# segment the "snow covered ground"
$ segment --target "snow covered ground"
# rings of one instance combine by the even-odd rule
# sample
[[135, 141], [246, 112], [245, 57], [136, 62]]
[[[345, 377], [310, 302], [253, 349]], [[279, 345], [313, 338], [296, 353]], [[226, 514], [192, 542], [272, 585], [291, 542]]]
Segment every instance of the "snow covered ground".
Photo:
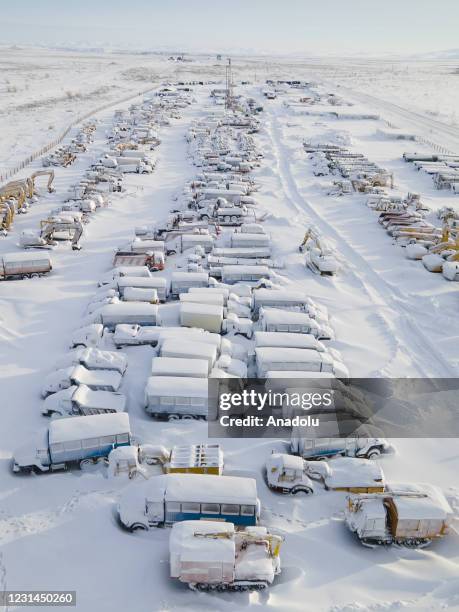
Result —
[[[168, 528], [133, 534], [120, 530], [114, 509], [121, 489], [131, 484], [105, 478], [102, 471], [19, 476], [10, 473], [11, 453], [48, 422], [41, 416], [40, 384], [67, 347], [71, 333], [78, 326], [100, 278], [110, 269], [114, 249], [132, 237], [136, 225], [163, 220], [174, 203], [172, 198], [196, 172], [188, 158], [184, 137], [191, 120], [201, 116], [209, 102], [209, 87], [195, 88], [196, 102], [161, 132], [157, 171], [148, 176], [127, 175], [127, 191], [112, 198], [112, 206], [98, 212], [88, 226], [81, 253], [62, 245], [53, 251], [54, 270], [50, 277], [0, 283], [0, 383], [3, 398], [0, 437], [0, 589], [76, 589], [79, 611], [98, 612], [129, 609], [138, 612], [181, 610], [237, 610], [250, 607], [269, 610], [340, 612], [459, 609], [459, 536], [457, 532], [425, 549], [363, 548], [343, 525], [344, 493], [320, 491], [308, 498], [282, 496], [269, 491], [263, 479], [263, 463], [273, 449], [285, 449], [284, 442], [271, 440], [224, 440], [225, 474], [255, 476], [262, 507], [262, 522], [286, 536], [281, 552], [283, 572], [273, 586], [261, 593], [196, 594], [168, 578]], [[287, 264], [282, 278], [287, 286], [304, 288], [313, 299], [327, 306], [336, 332], [335, 346], [354, 377], [459, 377], [457, 287], [439, 275], [428, 273], [420, 262], [409, 261], [378, 224], [375, 213], [366, 207], [364, 196], [329, 197], [325, 192], [329, 177], [315, 177], [302, 145], [303, 139], [326, 135], [348, 139], [352, 149], [394, 172], [396, 193], [418, 192], [433, 210], [445, 205], [459, 208], [458, 198], [434, 189], [431, 180], [400, 159], [404, 150], [421, 150], [420, 145], [381, 138], [376, 130], [388, 127], [382, 120], [339, 120], [298, 114], [282, 104], [300, 94], [285, 94], [272, 101], [263, 100], [262, 128], [256, 139], [265, 157], [254, 178], [262, 185], [257, 198], [269, 215], [265, 224], [273, 239], [277, 256]], [[2, 143], [2, 159], [22, 158], [48, 138], [48, 126], [64, 127], [77, 113], [148, 87], [148, 82], [136, 80], [132, 68], [149, 65], [158, 82], [167, 75], [175, 79], [194, 73], [213, 79], [222, 76], [211, 59], [200, 59], [179, 71], [163, 58], [77, 56], [44, 52], [28, 53], [11, 50], [3, 60], [12, 72], [11, 85], [19, 88], [24, 105], [32, 100], [34, 108], [17, 108]], [[387, 480], [433, 482], [442, 488], [459, 515], [458, 440], [406, 439], [395, 441], [399, 454], [381, 461]], [[126, 348], [129, 364], [122, 388], [128, 399], [132, 429], [142, 441], [166, 445], [204, 442], [208, 430], [205, 422], [159, 422], [149, 419], [143, 408], [143, 392], [154, 352], [150, 347]], [[338, 83], [351, 89], [340, 95], [357, 103], [347, 111], [369, 110], [377, 103], [354, 92], [369, 92], [378, 99], [378, 114], [397, 112], [383, 105], [388, 98], [371, 82], [372, 66], [363, 63], [352, 79], [349, 66], [337, 63], [331, 68], [275, 62], [271, 72]], [[0, 240], [0, 253], [15, 250], [20, 230], [38, 227], [42, 216], [60, 201], [67, 186], [78, 178], [103, 147], [113, 108], [98, 115], [99, 125], [93, 145], [69, 169], [56, 169], [56, 193], [41, 196], [28, 213], [17, 217], [11, 235]], [[342, 268], [332, 279], [311, 274], [297, 248], [311, 222], [332, 245]], [[398, 111], [397, 126], [405, 131], [417, 131], [434, 142], [442, 141], [445, 128]], [[265, 62], [242, 60], [237, 76], [269, 75]], [[421, 103], [411, 106], [405, 89], [391, 81], [396, 101], [410, 111], [425, 113], [429, 108]], [[447, 95], [438, 100], [438, 121], [452, 115]], [[260, 84], [240, 90], [261, 98]], [[67, 89], [86, 93], [82, 101], [65, 95]], [[12, 99], [3, 93], [0, 107], [5, 110]], [[119, 75], [128, 69], [132, 78], [124, 80]], [[39, 167], [36, 161], [23, 175]], [[450, 148], [456, 133], [450, 131]]]

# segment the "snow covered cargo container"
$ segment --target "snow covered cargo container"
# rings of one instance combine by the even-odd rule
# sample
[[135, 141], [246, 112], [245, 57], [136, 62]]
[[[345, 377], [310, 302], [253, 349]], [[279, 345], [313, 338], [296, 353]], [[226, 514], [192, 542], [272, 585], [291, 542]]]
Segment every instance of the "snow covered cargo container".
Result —
[[130, 288], [149, 289], [156, 290], [158, 297], [161, 302], [165, 302], [168, 294], [168, 282], [166, 278], [157, 276], [151, 277], [139, 277], [129, 276], [118, 279], [117, 286], [121, 296], [124, 297], [124, 290], [129, 287]]
[[130, 302], [144, 302], [152, 304], [156, 304], [160, 302], [159, 301], [157, 290], [153, 288], [153, 289], [133, 287], [125, 287], [123, 293], [123, 301]]
[[261, 347], [255, 349], [258, 377], [265, 378], [267, 371], [291, 371], [330, 372], [339, 378], [348, 379], [349, 373], [345, 365], [333, 359], [330, 354], [309, 349]]
[[221, 270], [222, 283], [233, 284], [239, 282], [257, 282], [264, 278], [269, 280], [270, 276], [270, 271], [267, 266], [259, 265], [224, 265]]
[[48, 253], [35, 251], [28, 253], [21, 252], [15, 253], [6, 253], [0, 256], [0, 279], [7, 280], [17, 278], [34, 278], [50, 272], [52, 268], [51, 260]]
[[245, 246], [243, 247], [226, 247], [228, 248], [219, 247], [213, 249], [212, 253], [215, 257], [222, 258], [244, 259], [245, 258], [268, 259], [271, 255], [271, 249], [266, 247], [249, 247]]
[[260, 512], [260, 502], [257, 496], [256, 479], [243, 477], [190, 474], [166, 474], [152, 477], [147, 481], [128, 487], [119, 502], [118, 510], [121, 523], [130, 530], [143, 529], [164, 524], [169, 525], [177, 522], [193, 520], [227, 521], [238, 525], [256, 525]]
[[223, 471], [224, 460], [223, 456], [223, 452], [219, 444], [194, 444], [192, 445], [174, 446], [170, 454], [169, 460], [164, 465], [164, 469], [166, 473], [180, 473], [203, 474], [221, 475]]
[[94, 317], [96, 322], [101, 322], [106, 329], [113, 330], [119, 324], [136, 324], [140, 326], [153, 326], [160, 325], [159, 309], [157, 305], [153, 304], [136, 302], [119, 302], [121, 303], [109, 304], [104, 306], [96, 312]]
[[279, 549], [283, 538], [271, 535], [265, 527], [250, 527], [236, 531], [233, 523], [218, 523], [214, 521], [186, 521], [173, 525], [169, 540], [170, 562], [170, 576], [188, 584], [191, 589], [200, 591], [213, 590], [228, 590], [245, 591], [253, 589], [259, 590], [269, 586], [280, 571]]
[[345, 512], [345, 521], [350, 530], [356, 533], [362, 543], [368, 545], [381, 544], [385, 545], [394, 543], [409, 546], [425, 546], [433, 540], [447, 535], [454, 516], [451, 507], [442, 492], [437, 487], [426, 484], [412, 485], [389, 485], [385, 493], [370, 495], [353, 495], [348, 497]]
[[235, 232], [231, 234], [231, 248], [238, 248], [242, 247], [245, 248], [249, 247], [266, 248], [270, 248], [271, 241], [269, 236], [266, 234], [256, 233], [252, 234], [240, 232]]
[[173, 296], [177, 296], [181, 293], [186, 293], [192, 287], [208, 287], [209, 283], [209, 275], [205, 272], [174, 272], [171, 276], [171, 287], [170, 291]]
[[181, 237], [180, 245], [181, 243], [181, 251], [182, 253], [188, 249], [194, 248], [198, 246], [202, 247], [205, 253], [210, 253], [213, 248], [214, 241], [213, 237], [209, 234], [184, 234]]
[[347, 491], [351, 493], [380, 493], [384, 491], [385, 485], [384, 474], [378, 462], [370, 461], [361, 458], [339, 457], [326, 462], [311, 462], [313, 466], [319, 464], [322, 469], [322, 474], [324, 486], [328, 490], [343, 491]]
[[113, 448], [131, 444], [131, 436], [129, 418], [126, 413], [117, 413], [74, 417], [67, 419], [58, 419], [51, 421], [48, 428], [40, 432], [35, 443], [35, 449], [33, 443], [15, 452], [13, 459], [13, 472], [40, 470], [45, 471], [63, 469], [69, 466], [78, 465], [82, 468], [96, 461], [100, 458], [106, 458]]
[[144, 240], [136, 239], [138, 240], [133, 240], [130, 246], [131, 251], [135, 253], [143, 253], [154, 252], [165, 253], [165, 245], [164, 241], [150, 240]]
[[208, 382], [206, 378], [167, 376], [152, 376], [148, 379], [145, 391], [145, 411], [156, 418], [165, 418], [172, 420], [181, 418], [192, 419], [207, 419], [209, 402], [208, 395]]
[[152, 360], [151, 376], [156, 376], [190, 377], [200, 378], [207, 378], [208, 374], [208, 364], [207, 360], [178, 358], [170, 357], [154, 357]]
[[201, 295], [205, 296], [206, 295], [222, 295], [224, 301], [222, 305], [226, 306], [230, 293], [230, 289], [226, 287], [221, 287], [218, 286], [214, 287], [193, 287], [188, 291], [188, 295], [197, 297]]
[[208, 304], [217, 306], [224, 307], [226, 302], [224, 294], [220, 292], [204, 292], [204, 288], [202, 291], [197, 293], [189, 291], [188, 293], [180, 294], [179, 298], [181, 303], [189, 303]]
[[241, 232], [245, 234], [266, 234], [263, 225], [255, 223], [248, 223], [241, 226], [240, 231]]
[[261, 308], [259, 321], [262, 330], [266, 332], [279, 333], [289, 333], [311, 335], [319, 339], [334, 339], [334, 332], [330, 326], [310, 317], [309, 313], [291, 311], [274, 308]]
[[126, 397], [120, 393], [116, 393], [107, 391], [95, 391], [84, 385], [77, 386], [73, 385], [67, 389], [59, 391], [49, 396], [43, 401], [42, 414], [46, 416], [58, 415], [61, 416], [67, 416], [101, 414], [117, 412], [124, 412], [126, 407]]
[[179, 336], [167, 338], [160, 344], [160, 356], [177, 358], [206, 360], [208, 364], [208, 371], [210, 372], [217, 358], [217, 349], [214, 345], [203, 342], [197, 337], [196, 340], [184, 339]]
[[312, 349], [321, 352], [327, 351], [325, 345], [317, 339], [314, 335], [306, 333], [291, 333], [256, 331], [254, 335], [256, 348], [269, 347], [297, 348], [304, 349]]
[[223, 306], [211, 304], [195, 303], [192, 302], [186, 303], [182, 301], [180, 308], [180, 322], [183, 327], [200, 328], [211, 332], [218, 333], [222, 330], [223, 316]]

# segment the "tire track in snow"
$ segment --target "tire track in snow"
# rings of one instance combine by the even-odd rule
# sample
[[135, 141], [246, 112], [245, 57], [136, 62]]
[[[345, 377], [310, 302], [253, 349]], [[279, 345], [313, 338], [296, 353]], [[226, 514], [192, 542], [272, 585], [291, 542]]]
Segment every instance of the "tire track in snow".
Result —
[[[352, 246], [347, 243], [333, 226], [314, 210], [313, 206], [301, 196], [288, 164], [288, 150], [281, 141], [280, 130], [276, 111], [270, 110], [270, 120], [267, 124], [267, 131], [271, 139], [278, 169], [278, 174], [286, 199], [298, 213], [306, 213], [323, 232], [327, 237], [332, 237], [339, 246], [340, 252], [346, 257], [349, 271], [375, 305], [390, 310], [391, 318], [379, 311], [379, 316], [383, 318], [388, 330], [396, 343], [399, 351], [409, 357], [422, 377], [457, 377], [457, 370], [451, 367], [431, 341], [412, 318], [417, 312], [407, 304], [402, 293], [389, 285]], [[433, 364], [426, 368], [425, 363]]]

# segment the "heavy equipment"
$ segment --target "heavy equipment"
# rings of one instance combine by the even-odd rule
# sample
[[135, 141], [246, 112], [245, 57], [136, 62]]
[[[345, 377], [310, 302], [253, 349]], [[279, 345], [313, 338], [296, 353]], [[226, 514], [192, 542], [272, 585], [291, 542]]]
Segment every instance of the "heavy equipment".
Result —
[[79, 242], [83, 233], [83, 225], [81, 220], [76, 216], [72, 217], [50, 217], [40, 222], [41, 228], [39, 231], [27, 230], [22, 232], [20, 238], [20, 245], [24, 248], [46, 248], [57, 245], [57, 240], [71, 240], [72, 246], [72, 250], [81, 250]]
[[306, 254], [305, 263], [313, 272], [323, 275], [334, 275], [338, 269], [338, 263], [331, 249], [320, 238], [318, 234], [314, 228], [310, 227], [305, 234], [302, 242], [299, 247], [299, 251]]

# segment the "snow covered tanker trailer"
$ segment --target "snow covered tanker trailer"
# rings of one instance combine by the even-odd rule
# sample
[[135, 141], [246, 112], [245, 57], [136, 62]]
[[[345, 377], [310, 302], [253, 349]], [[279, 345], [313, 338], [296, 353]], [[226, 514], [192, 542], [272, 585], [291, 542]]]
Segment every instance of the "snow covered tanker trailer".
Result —
[[36, 278], [48, 273], [52, 270], [52, 264], [48, 253], [33, 252], [29, 253], [20, 252], [18, 253], [6, 253], [0, 256], [0, 279], [6, 280], [32, 278]]
[[199, 520], [225, 521], [240, 526], [253, 526], [257, 524], [260, 512], [260, 502], [257, 496], [256, 480], [252, 478], [205, 474], [166, 474], [152, 477], [146, 482], [137, 484], [127, 488], [118, 505], [118, 513], [121, 523], [130, 530], [147, 529], [154, 526], [169, 525], [182, 521]]
[[400, 485], [396, 484], [389, 487], [384, 493], [369, 495], [352, 495], [347, 497], [345, 512], [345, 521], [349, 529], [356, 534], [363, 544], [371, 547], [378, 545], [398, 544], [410, 547], [424, 547], [434, 540], [442, 537], [448, 533], [454, 516], [451, 507], [443, 494], [437, 487], [425, 484], [413, 485]]
[[192, 590], [205, 591], [224, 591], [229, 590], [238, 591], [261, 590], [270, 585], [281, 571], [280, 558], [279, 554], [282, 538], [268, 532], [267, 527], [255, 526], [236, 530], [234, 523], [221, 523], [205, 521], [186, 521], [173, 525], [169, 541], [170, 563], [170, 575], [189, 586]]
[[110, 452], [114, 447], [131, 445], [131, 436], [129, 418], [126, 413], [79, 416], [51, 421], [48, 428], [42, 430], [35, 441], [16, 451], [13, 456], [13, 472], [30, 472], [35, 471], [42, 472], [59, 470], [78, 465], [82, 468], [91, 464], [107, 458]]

